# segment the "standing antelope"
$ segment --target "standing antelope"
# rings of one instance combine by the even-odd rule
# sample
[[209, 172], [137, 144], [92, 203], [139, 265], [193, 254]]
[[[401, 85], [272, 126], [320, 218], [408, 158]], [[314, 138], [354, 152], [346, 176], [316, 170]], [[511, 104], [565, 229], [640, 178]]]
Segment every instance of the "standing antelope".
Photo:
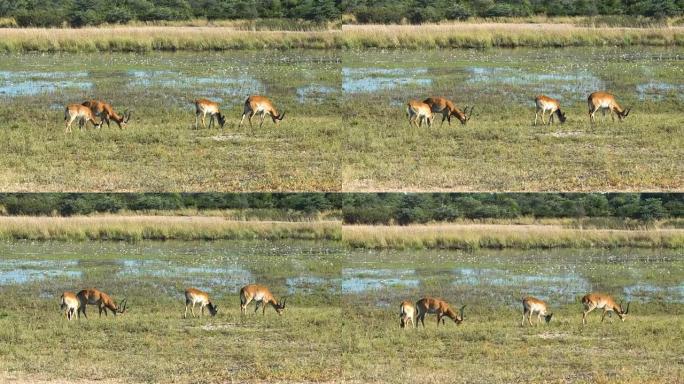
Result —
[[401, 328], [405, 328], [410, 320], [410, 322], [415, 329], [415, 324], [414, 320], [416, 309], [413, 303], [409, 301], [402, 301], [400, 305], [400, 324]]
[[60, 298], [60, 309], [65, 311], [65, 315], [68, 320], [73, 320], [77, 313], [79, 309], [80, 305], [79, 299], [75, 293], [69, 291], [65, 291]]
[[626, 309], [623, 309], [622, 304], [617, 305], [612, 297], [608, 295], [599, 293], [590, 293], [582, 297], [581, 301], [584, 307], [582, 319], [582, 325], [586, 324], [586, 315], [597, 308], [603, 309], [603, 312], [601, 322], [603, 322], [607, 313], [610, 312], [615, 312], [623, 322], [629, 310], [629, 301]]
[[544, 95], [537, 95], [535, 99], [536, 108], [534, 125], [537, 126], [537, 118], [539, 113], [541, 112], [541, 116], [542, 124], [547, 124], [544, 120], [544, 114], [549, 110], [549, 120], [548, 125], [551, 125], [553, 121], [553, 117], [554, 113], [557, 115], [560, 122], [563, 123], [566, 121], [566, 117], [565, 113], [561, 113], [560, 104], [558, 100], [553, 98], [548, 97]]
[[120, 129], [125, 128], [127, 124], [130, 119], [131, 113], [126, 110], [123, 115], [118, 115], [114, 110], [111, 105], [103, 101], [94, 99], [83, 102], [82, 105], [90, 109], [94, 115], [100, 117], [101, 121], [100, 125], [105, 121], [110, 128], [110, 119], [116, 122]]
[[247, 305], [252, 301], [256, 301], [255, 308], [255, 314], [261, 305], [262, 307], [262, 314], [265, 315], [266, 306], [269, 304], [274, 308], [279, 315], [281, 315], [285, 309], [286, 301], [278, 302], [268, 288], [264, 286], [255, 284], [250, 284], [241, 288], [240, 293], [240, 305], [241, 313], [245, 315]]
[[187, 310], [189, 305], [191, 305], [191, 313], [194, 318], [194, 308], [195, 304], [199, 304], [201, 309], [201, 316], [205, 315], [204, 314], [204, 308], [207, 307], [212, 317], [218, 313], [218, 306], [213, 305], [210, 300], [209, 296], [206, 292], [193, 288], [187, 288], [185, 291], [185, 309], [184, 318], [188, 317], [187, 316]]
[[443, 117], [441, 123], [440, 127], [446, 119], [450, 125], [452, 116], [457, 118], [464, 126], [472, 115], [473, 106], [468, 112], [468, 106], [462, 111], [457, 107], [456, 107], [452, 101], [442, 97], [429, 97], [422, 102], [429, 105], [433, 113], [441, 113]]
[[207, 99], [202, 98], [194, 101], [196, 111], [195, 128], [198, 128], [198, 120], [201, 115], [201, 121], [203, 128], [206, 128], [205, 123], [205, 118], [207, 114], [210, 116], [209, 128], [211, 128], [214, 123], [214, 119], [216, 118], [221, 128], [223, 128], [225, 124], [225, 116], [220, 113], [219, 108], [219, 104], [215, 102], [211, 101]]
[[79, 302], [79, 318], [81, 312], [87, 319], [86, 308], [87, 305], [97, 305], [99, 310], [99, 317], [104, 312], [107, 317], [107, 308], [116, 316], [117, 313], [124, 314], [126, 310], [126, 298], [122, 302], [122, 306], [117, 305], [115, 301], [107, 294], [94, 288], [81, 290], [77, 295]]
[[261, 114], [260, 129], [263, 124], [266, 113], [270, 116], [275, 124], [277, 125], [279, 121], [283, 120], [285, 113], [279, 114], [270, 100], [267, 97], [254, 95], [247, 98], [244, 104], [244, 109], [242, 117], [238, 127], [241, 127], [246, 115], [248, 118], [251, 129], [252, 127], [252, 120], [253, 115]]
[[429, 297], [426, 297], [416, 302], [417, 314], [417, 318], [425, 328], [424, 321], [425, 314], [437, 314], [437, 322], [438, 326], [441, 320], [444, 325], [444, 321], [443, 317], [450, 317], [456, 324], [460, 324], [464, 320], [463, 313], [465, 306], [464, 304], [459, 310], [459, 314], [457, 314], [452, 310], [447, 302], [442, 300]]
[[527, 316], [528, 322], [531, 327], [533, 325], [531, 321], [531, 316], [537, 313], [538, 320], [537, 324], [541, 323], [541, 318], [543, 315], [547, 324], [551, 321], [553, 314], [549, 314], [547, 311], [547, 304], [543, 301], [533, 297], [527, 296], [522, 299], [523, 309], [523, 315], [522, 319], [521, 326], [524, 326], [525, 316]]
[[433, 113], [429, 105], [423, 102], [416, 100], [411, 100], [407, 103], [407, 107], [406, 111], [410, 126], [422, 127], [423, 121], [426, 121], [428, 127], [431, 127], [434, 117]]
[[98, 124], [94, 119], [94, 115], [89, 108], [79, 104], [69, 104], [65, 109], [64, 115], [65, 125], [65, 132], [71, 132], [71, 126], [74, 120], [79, 119], [79, 129], [83, 129], [84, 126], [88, 121], [92, 123], [95, 128], [100, 128], [102, 124], [101, 120]]
[[594, 116], [597, 110], [601, 109], [604, 116], [607, 108], [613, 121], [614, 121], [614, 117], [613, 113], [617, 114], [620, 122], [630, 113], [631, 108], [622, 109], [616, 101], [615, 96], [606, 92], [600, 91], [590, 94], [587, 100], [588, 102], [590, 120], [593, 125], [595, 120]]

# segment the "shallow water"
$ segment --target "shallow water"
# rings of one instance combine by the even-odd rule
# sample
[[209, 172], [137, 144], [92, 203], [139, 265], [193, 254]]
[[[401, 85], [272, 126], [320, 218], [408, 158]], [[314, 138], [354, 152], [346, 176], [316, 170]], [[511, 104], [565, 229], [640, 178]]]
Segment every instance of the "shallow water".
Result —
[[627, 301], [684, 303], [684, 267], [680, 251], [664, 250], [621, 249], [617, 250], [482, 251], [466, 252], [437, 250], [427, 251], [354, 251], [349, 254], [342, 273], [342, 292], [346, 295], [372, 296], [378, 306], [412, 297], [416, 299], [421, 296], [434, 295], [472, 302], [517, 306], [521, 297], [529, 295], [557, 303], [574, 303], [581, 296], [592, 291], [607, 292]]

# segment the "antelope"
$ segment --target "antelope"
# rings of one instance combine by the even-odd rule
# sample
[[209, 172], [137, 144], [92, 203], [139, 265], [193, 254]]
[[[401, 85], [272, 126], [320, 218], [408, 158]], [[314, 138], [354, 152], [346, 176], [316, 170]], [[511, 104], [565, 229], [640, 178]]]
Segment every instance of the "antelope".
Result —
[[244, 104], [244, 109], [242, 117], [238, 127], [241, 127], [246, 115], [248, 118], [251, 129], [252, 127], [252, 120], [253, 115], [261, 114], [260, 129], [263, 124], [266, 113], [270, 116], [277, 126], [279, 121], [283, 120], [285, 113], [279, 114], [268, 97], [252, 95], [247, 98]]
[[431, 127], [434, 117], [433, 113], [429, 105], [423, 102], [415, 100], [411, 100], [407, 103], [407, 107], [406, 111], [410, 126], [422, 127], [423, 120], [426, 122], [428, 127]]
[[442, 97], [429, 97], [422, 102], [430, 106], [432, 113], [441, 113], [443, 118], [440, 127], [446, 119], [450, 125], [452, 116], [455, 117], [464, 125], [470, 120], [474, 106], [468, 112], [468, 106], [462, 111], [454, 105], [452, 101]]
[[187, 316], [187, 310], [189, 305], [191, 305], [191, 313], [194, 319], [194, 308], [195, 304], [199, 304], [201, 309], [201, 316], [205, 315], [204, 314], [204, 308], [207, 307], [211, 316], [215, 316], [218, 311], [218, 306], [213, 305], [210, 300], [209, 296], [206, 292], [193, 288], [187, 288], [185, 291], [185, 309], [184, 318], [188, 317]]
[[211, 101], [207, 99], [202, 98], [194, 101], [196, 117], [195, 122], [195, 128], [199, 127], [198, 126], [198, 119], [202, 114], [201, 121], [203, 128], [206, 128], [205, 123], [205, 118], [207, 114], [210, 116], [209, 128], [211, 128], [214, 123], [214, 119], [216, 118], [221, 128], [223, 128], [225, 124], [225, 116], [220, 113], [219, 108], [219, 104], [215, 102]]
[[603, 322], [607, 313], [611, 312], [615, 312], [623, 322], [629, 310], [629, 301], [626, 310], [622, 308], [622, 301], [618, 306], [612, 297], [608, 295], [599, 293], [590, 293], [582, 297], [581, 301], [584, 307], [582, 319], [582, 325], [586, 324], [586, 315], [597, 308], [603, 309], [603, 312], [601, 322]]
[[554, 113], [557, 115], [560, 122], [563, 123], [566, 121], [566, 117], [565, 113], [561, 112], [559, 100], [548, 97], [544, 95], [537, 95], [535, 99], [536, 108], [534, 125], [537, 126], [537, 118], [539, 113], [541, 112], [541, 116], [542, 124], [547, 124], [544, 120], [544, 114], [549, 110], [549, 118], [548, 125], [551, 125], [553, 121], [553, 117]]
[[527, 296], [522, 299], [523, 309], [523, 315], [522, 319], [521, 326], [524, 326], [525, 316], [527, 316], [528, 322], [531, 327], [533, 325], [531, 321], [531, 316], [537, 313], [538, 320], [537, 324], [541, 323], [541, 318], [543, 315], [547, 325], [550, 322], [553, 315], [547, 312], [547, 304], [543, 301], [533, 297]]
[[416, 309], [413, 303], [409, 301], [402, 301], [400, 305], [400, 324], [401, 328], [405, 328], [410, 320], [413, 327], [415, 329], [415, 324], [414, 320]]
[[262, 306], [262, 314], [265, 315], [266, 305], [270, 304], [280, 316], [284, 312], [286, 304], [286, 299], [281, 302], [276, 301], [273, 295], [266, 286], [254, 284], [244, 286], [240, 290], [240, 303], [241, 314], [246, 314], [246, 308], [251, 301], [255, 301], [255, 314], [258, 310], [260, 305]]
[[424, 318], [426, 314], [437, 314], [437, 322], [438, 326], [441, 320], [444, 325], [444, 321], [443, 317], [450, 317], [456, 324], [460, 324], [464, 318], [463, 313], [465, 306], [464, 304], [459, 310], [459, 314], [457, 314], [452, 310], [447, 302], [442, 300], [429, 297], [426, 297], [416, 302], [417, 314], [417, 321], [419, 319], [425, 329]]
[[97, 305], [99, 310], [99, 316], [101, 317], [103, 310], [107, 317], [107, 308], [116, 316], [117, 313], [124, 314], [126, 310], [126, 299], [122, 300], [122, 305], [117, 305], [115, 301], [107, 294], [94, 288], [81, 290], [77, 295], [79, 302], [79, 318], [81, 312], [87, 320], [86, 307], [88, 305]]
[[127, 124], [130, 119], [131, 113], [126, 110], [123, 115], [118, 115], [113, 109], [111, 105], [103, 101], [94, 99], [83, 102], [82, 105], [90, 109], [94, 115], [100, 117], [101, 121], [100, 125], [104, 122], [106, 122], [109, 129], [111, 120], [115, 121], [119, 127], [121, 129], [125, 128]]
[[605, 116], [605, 110], [608, 109], [613, 122], [615, 117], [614, 117], [613, 113], [617, 114], [620, 122], [630, 113], [631, 108], [622, 109], [615, 100], [615, 96], [606, 92], [601, 91], [590, 94], [587, 100], [588, 102], [590, 120], [593, 125], [595, 120], [594, 116], [597, 110], [601, 109], [604, 116]]
[[60, 309], [65, 311], [65, 315], [68, 320], [73, 320], [79, 309], [80, 305], [79, 299], [75, 293], [69, 291], [65, 291], [60, 298]]
[[101, 128], [102, 122], [101, 120], [98, 124], [94, 119], [94, 115], [89, 108], [79, 104], [69, 104], [65, 109], [64, 115], [65, 125], [65, 132], [71, 132], [71, 126], [75, 119], [79, 119], [79, 129], [83, 129], [84, 125], [88, 122], [92, 123], [94, 127]]

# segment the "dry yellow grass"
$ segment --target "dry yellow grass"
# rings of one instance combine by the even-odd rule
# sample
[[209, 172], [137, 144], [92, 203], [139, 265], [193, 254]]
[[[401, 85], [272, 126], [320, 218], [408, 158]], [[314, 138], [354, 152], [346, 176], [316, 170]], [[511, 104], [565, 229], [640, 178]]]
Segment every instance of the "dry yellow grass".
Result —
[[334, 240], [340, 238], [340, 223], [333, 221], [304, 222], [260, 221], [238, 221], [217, 217], [159, 216], [133, 216], [113, 215], [111, 216], [41, 217], [16, 216], [10, 217], [0, 217], [0, 239], [61, 240], [124, 240], [128, 241], [145, 240], [201, 240], [236, 239], [322, 239]]
[[349, 246], [364, 248], [417, 248], [442, 248], [465, 249], [488, 248], [551, 248], [574, 247], [588, 248], [593, 247], [658, 247], [677, 248], [684, 247], [684, 229], [661, 228], [630, 230], [568, 228], [560, 225], [525, 224], [521, 225], [495, 224], [431, 224], [427, 225], [392, 226], [348, 225], [342, 226], [342, 238]]

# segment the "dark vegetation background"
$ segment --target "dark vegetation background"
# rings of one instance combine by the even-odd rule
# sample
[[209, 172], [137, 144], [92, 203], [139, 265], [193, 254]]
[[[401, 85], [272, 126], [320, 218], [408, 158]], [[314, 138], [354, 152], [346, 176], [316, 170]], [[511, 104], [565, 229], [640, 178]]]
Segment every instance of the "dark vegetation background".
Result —
[[638, 219], [644, 221], [684, 217], [684, 194], [639, 193], [599, 194], [527, 193], [480, 194], [444, 193], [404, 194], [398, 193], [291, 193], [209, 193], [115, 194], [42, 193], [38, 194], [0, 194], [0, 212], [9, 215], [81, 215], [99, 212], [115, 213], [122, 211], [178, 210], [187, 209], [210, 210], [233, 209], [263, 209], [291, 211], [306, 214], [315, 214], [330, 211], [342, 211], [345, 222], [351, 224], [425, 223], [435, 221], [452, 221], [460, 219], [513, 219], [523, 217], [558, 218], [608, 217]]
[[342, 14], [351, 15], [357, 23], [395, 23], [408, 22], [412, 23], [435, 22], [445, 20], [461, 20], [473, 17], [516, 17], [536, 15], [559, 16], [591, 16], [604, 15], [625, 16], [622, 21], [637, 17], [658, 18], [678, 16], [684, 14], [684, 0], [507, 0], [503, 1], [487, 0], [0, 0], [0, 18], [13, 18], [18, 26], [71, 26], [75, 27], [100, 25], [104, 23], [123, 24], [131, 22], [182, 21], [197, 18], [212, 20], [239, 19], [293, 19], [322, 22], [339, 20]]

